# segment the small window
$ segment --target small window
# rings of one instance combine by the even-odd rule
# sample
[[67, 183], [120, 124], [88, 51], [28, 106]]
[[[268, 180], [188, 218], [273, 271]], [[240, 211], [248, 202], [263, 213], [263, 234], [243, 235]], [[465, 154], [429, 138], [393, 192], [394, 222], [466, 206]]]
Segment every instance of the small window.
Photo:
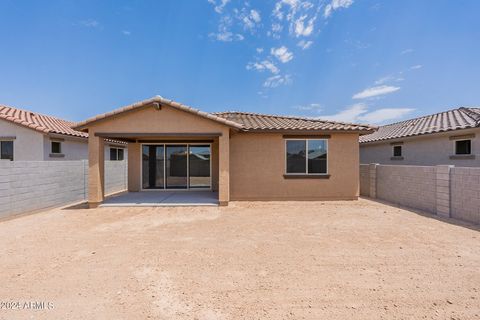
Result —
[[61, 142], [55, 141], [51, 141], [51, 153], [54, 154], [61, 154]]
[[455, 142], [455, 154], [458, 155], [470, 155], [471, 153], [471, 140], [458, 140], [456, 141]]
[[300, 140], [286, 140], [286, 174], [327, 174], [327, 141], [323, 139], [307, 139], [303, 140], [299, 139]]
[[398, 145], [397, 146], [393, 146], [393, 156], [396, 157], [402, 157], [402, 146]]
[[124, 160], [124, 150], [121, 148], [110, 148], [110, 160], [115, 161], [120, 161]]
[[14, 151], [13, 141], [2, 141], [0, 142], [1, 152], [1, 159], [13, 161], [13, 149]]

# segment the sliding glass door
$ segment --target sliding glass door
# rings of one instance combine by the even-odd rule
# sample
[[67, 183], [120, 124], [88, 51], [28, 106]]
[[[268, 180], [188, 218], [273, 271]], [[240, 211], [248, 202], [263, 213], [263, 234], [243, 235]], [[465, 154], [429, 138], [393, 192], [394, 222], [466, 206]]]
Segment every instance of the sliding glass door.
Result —
[[143, 189], [165, 189], [164, 168], [165, 158], [163, 145], [143, 145], [142, 150], [142, 185]]
[[154, 145], [142, 145], [142, 189], [167, 189], [171, 190], [180, 189], [211, 189], [211, 146], [208, 144], [156, 144]]
[[188, 145], [166, 145], [166, 154], [167, 158], [166, 167], [166, 189], [188, 189], [188, 179], [187, 174], [188, 170], [187, 157]]

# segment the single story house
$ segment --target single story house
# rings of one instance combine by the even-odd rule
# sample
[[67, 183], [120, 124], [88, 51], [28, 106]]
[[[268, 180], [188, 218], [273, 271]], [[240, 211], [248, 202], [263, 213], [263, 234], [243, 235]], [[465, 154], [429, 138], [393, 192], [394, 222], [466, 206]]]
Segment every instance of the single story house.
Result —
[[78, 123], [74, 128], [89, 134], [89, 190], [88, 199], [90, 206], [95, 207], [104, 200], [104, 156], [103, 149], [104, 139], [113, 139], [128, 142], [128, 191], [135, 192], [157, 190], [209, 190], [218, 191], [219, 205], [227, 205], [230, 200], [310, 200], [357, 199], [359, 194], [359, 135], [371, 133], [375, 130], [369, 126], [295, 117], [269, 115], [241, 112], [208, 113], [157, 96]]
[[[4, 105], [0, 105], [0, 147], [2, 160], [21, 161], [42, 161], [46, 160], [50, 161], [67, 160], [83, 160], [88, 158], [88, 134], [71, 128], [74, 123], [54, 117], [45, 115]], [[127, 144], [109, 141], [104, 151], [106, 159], [115, 160], [122, 160], [127, 157], [124, 154]]]
[[431, 115], [421, 117], [383, 126], [379, 127], [378, 131], [360, 137], [360, 160], [362, 164], [374, 163], [396, 165], [421, 165], [425, 166], [442, 165], [453, 165], [465, 167], [480, 167], [480, 108], [467, 108], [463, 107]]

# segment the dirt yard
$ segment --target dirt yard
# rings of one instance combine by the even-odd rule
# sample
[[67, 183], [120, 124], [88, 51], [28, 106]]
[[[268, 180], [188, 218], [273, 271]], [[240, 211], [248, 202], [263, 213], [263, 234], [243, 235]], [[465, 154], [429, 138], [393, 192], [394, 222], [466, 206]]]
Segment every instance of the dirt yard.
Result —
[[[0, 222], [0, 319], [276, 319], [480, 319], [480, 231], [468, 225], [459, 225], [453, 220], [440, 221], [432, 217], [365, 200], [354, 202], [233, 203], [227, 208], [135, 208], [57, 209]], [[11, 302], [45, 302], [45, 310], [11, 310]]]

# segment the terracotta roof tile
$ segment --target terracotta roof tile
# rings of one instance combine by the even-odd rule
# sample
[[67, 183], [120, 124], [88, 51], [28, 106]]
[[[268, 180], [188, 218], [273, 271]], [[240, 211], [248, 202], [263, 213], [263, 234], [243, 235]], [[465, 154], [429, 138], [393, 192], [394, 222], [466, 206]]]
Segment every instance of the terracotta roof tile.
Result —
[[443, 132], [461, 129], [480, 127], [480, 108], [467, 108], [464, 107], [455, 109], [435, 114], [412, 119], [379, 127], [376, 132], [360, 137], [360, 142], [363, 143], [386, 140], [435, 133]]
[[46, 134], [51, 133], [61, 134], [66, 135], [87, 138], [88, 134], [83, 132], [77, 131], [72, 128], [75, 123], [54, 117], [16, 108], [0, 104], [0, 118], [35, 130]]
[[311, 130], [324, 130], [329, 131], [333, 130], [348, 131], [360, 131], [373, 132], [375, 127], [366, 125], [329, 121], [319, 119], [302, 117], [288, 116], [273, 115], [254, 113], [230, 111], [232, 112], [224, 112], [214, 113], [218, 116], [239, 123], [243, 125], [243, 130], [249, 131], [292, 130], [306, 131]]
[[285, 116], [270, 115], [242, 112], [230, 112], [208, 113], [156, 95], [155, 97], [126, 106], [104, 114], [99, 115], [76, 124], [74, 128], [81, 130], [85, 130], [90, 123], [134, 109], [146, 106], [155, 102], [168, 105], [175, 108], [198, 115], [205, 118], [213, 120], [240, 130], [247, 131], [256, 130], [260, 131], [273, 130], [340, 130], [372, 132], [376, 128], [371, 126], [327, 121], [317, 119]]

